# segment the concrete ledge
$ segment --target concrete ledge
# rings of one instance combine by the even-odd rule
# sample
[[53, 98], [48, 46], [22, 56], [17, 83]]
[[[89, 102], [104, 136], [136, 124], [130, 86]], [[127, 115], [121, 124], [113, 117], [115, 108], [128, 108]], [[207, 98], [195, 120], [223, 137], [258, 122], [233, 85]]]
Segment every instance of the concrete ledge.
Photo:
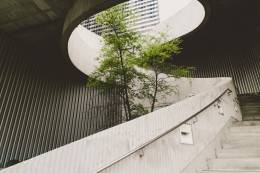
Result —
[[[221, 80], [217, 85], [205, 91], [169, 106], [158, 110], [147, 115], [109, 129], [83, 139], [44, 154], [10, 168], [4, 169], [1, 173], [73, 173], [92, 173], [102, 171], [106, 172], [133, 173], [145, 172], [154, 173], [158, 173], [160, 167], [163, 173], [178, 172], [182, 170], [194, 160], [216, 137], [221, 130], [228, 122], [231, 119], [241, 120], [241, 114], [239, 110], [234, 108], [238, 106], [234, 100], [236, 96], [235, 90], [231, 79], [227, 78]], [[197, 117], [186, 123], [192, 124], [194, 135], [194, 145], [184, 145], [179, 143], [179, 129], [170, 130], [183, 122], [198, 112]], [[220, 107], [213, 105], [207, 106], [218, 98], [227, 88], [234, 92], [227, 93], [221, 97]], [[114, 165], [110, 165], [119, 159], [121, 160]], [[161, 136], [158, 140], [152, 141], [159, 136]], [[138, 148], [144, 145], [142, 149]], [[220, 115], [219, 111], [223, 112]], [[133, 151], [135, 152], [129, 155]]]

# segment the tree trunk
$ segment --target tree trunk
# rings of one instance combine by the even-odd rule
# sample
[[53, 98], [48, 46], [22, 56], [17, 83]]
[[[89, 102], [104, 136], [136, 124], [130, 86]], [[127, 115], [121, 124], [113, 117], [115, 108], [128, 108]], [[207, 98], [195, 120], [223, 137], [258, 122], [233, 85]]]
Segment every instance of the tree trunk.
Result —
[[125, 113], [125, 115], [126, 119], [124, 120], [128, 121], [130, 119], [128, 110], [125, 96], [125, 93], [124, 90], [121, 96], [123, 100], [123, 106]]
[[[118, 48], [120, 61], [121, 65], [121, 70], [123, 70], [123, 78], [124, 94], [125, 104], [127, 109], [128, 115], [128, 119], [126, 120], [130, 120], [132, 119], [131, 110], [129, 99], [129, 95], [127, 87], [127, 80], [124, 64], [123, 55], [122, 51], [123, 51], [121, 47], [119, 46]], [[111, 27], [117, 38], [118, 39], [119, 39], [119, 35], [117, 31], [116, 26], [111, 26]]]
[[155, 85], [153, 97], [151, 109], [151, 112], [155, 111], [154, 110], [156, 100], [158, 88], [158, 75], [159, 74], [155, 73]]
[[127, 78], [125, 69], [124, 64], [122, 52], [121, 48], [119, 51], [119, 52], [121, 67], [122, 69], [120, 70], [123, 70], [123, 84], [124, 88], [125, 102], [127, 109], [129, 117], [128, 117], [129, 119], [127, 120], [131, 120], [132, 119], [131, 110], [129, 98], [129, 95], [127, 87]]

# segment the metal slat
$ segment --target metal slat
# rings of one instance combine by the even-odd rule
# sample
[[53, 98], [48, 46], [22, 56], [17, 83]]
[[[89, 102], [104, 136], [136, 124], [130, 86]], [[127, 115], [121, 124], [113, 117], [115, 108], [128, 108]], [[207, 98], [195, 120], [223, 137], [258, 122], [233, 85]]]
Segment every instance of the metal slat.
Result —
[[0, 127], [0, 164], [5, 164], [8, 160], [13, 159], [25, 160], [87, 136], [112, 125], [121, 122], [115, 119], [111, 123], [106, 120], [112, 116], [121, 117], [121, 112], [117, 111], [117, 115], [109, 114], [109, 106], [115, 107], [118, 111], [121, 105], [111, 104], [116, 102], [115, 89], [108, 94], [102, 94], [96, 89], [91, 89], [87, 88], [84, 80], [74, 81], [57, 79], [51, 76], [52, 72], [48, 71], [48, 63], [36, 63], [38, 57], [31, 57], [30, 53], [24, 56], [23, 50], [28, 51], [31, 49], [19, 49], [15, 50], [16, 42], [13, 42], [0, 33]]

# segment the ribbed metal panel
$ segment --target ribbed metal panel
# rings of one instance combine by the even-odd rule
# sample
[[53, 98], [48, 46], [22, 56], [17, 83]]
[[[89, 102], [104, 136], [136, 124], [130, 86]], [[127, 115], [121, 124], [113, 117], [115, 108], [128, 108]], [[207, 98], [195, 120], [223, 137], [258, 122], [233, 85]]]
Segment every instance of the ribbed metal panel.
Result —
[[191, 76], [194, 77], [204, 78], [219, 77], [232, 77], [237, 90], [238, 94], [246, 94], [259, 93], [260, 91], [260, 43], [253, 45], [249, 48], [242, 49], [238, 49], [234, 52], [235, 51], [228, 51], [224, 50], [221, 52], [208, 51], [207, 49], [196, 51], [190, 51], [188, 48], [183, 54], [178, 57], [177, 62], [182, 65], [186, 65], [191, 66], [197, 68]]
[[96, 89], [86, 87], [86, 83], [85, 79], [79, 80], [66, 80], [60, 79], [54, 80], [51, 75], [47, 73], [49, 66], [42, 63], [32, 63], [21, 55], [15, 44], [4, 36], [0, 34], [0, 164], [4, 165], [9, 160], [14, 159], [25, 160], [92, 134], [115, 125], [121, 123], [121, 108], [116, 89], [111, 90], [107, 92], [102, 92]]

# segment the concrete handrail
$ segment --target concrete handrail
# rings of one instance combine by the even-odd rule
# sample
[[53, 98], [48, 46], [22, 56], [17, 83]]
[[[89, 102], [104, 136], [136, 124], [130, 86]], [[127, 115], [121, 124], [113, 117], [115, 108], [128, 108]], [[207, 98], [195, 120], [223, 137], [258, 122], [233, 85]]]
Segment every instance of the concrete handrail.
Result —
[[[210, 138], [206, 138], [202, 136], [203, 141], [199, 141], [192, 147], [194, 148], [192, 153], [188, 152], [190, 160], [203, 150], [211, 141], [216, 136], [214, 136], [231, 117], [233, 117], [238, 120], [241, 120], [241, 113], [235, 111], [234, 107], [236, 95], [232, 80], [228, 78], [223, 78], [214, 86], [209, 86], [209, 89], [198, 93], [181, 101], [136, 119], [128, 122], [103, 131], [44, 154], [1, 171], [1, 173], [47, 173], [51, 172], [54, 173], [72, 173], [76, 172], [83, 173], [87, 173], [106, 172], [106, 170], [127, 160], [137, 153], [142, 149], [150, 146], [176, 131], [179, 125], [191, 119], [196, 115], [200, 116], [199, 124], [202, 123], [212, 123], [209, 118], [211, 117], [216, 127], [215, 131], [209, 130], [209, 132], [214, 132], [214, 134], [210, 134]], [[217, 114], [216, 110], [210, 105], [220, 98], [226, 100], [222, 104], [228, 106], [223, 110], [227, 116], [216, 116]], [[184, 160], [183, 166], [189, 163]], [[225, 96], [227, 92], [231, 96]], [[180, 157], [174, 155], [171, 157]], [[211, 124], [211, 129], [214, 124]], [[201, 119], [206, 119], [202, 121]]]
[[140, 150], [164, 136], [175, 130], [185, 123], [189, 121], [195, 117], [200, 113], [206, 109], [210, 106], [212, 105], [217, 101], [224, 95], [227, 93], [229, 94], [233, 92], [232, 91], [230, 88], [228, 88], [224, 91], [212, 101], [206, 105], [200, 110], [195, 113], [189, 117], [183, 120], [183, 121], [176, 125], [159, 135], [155, 137], [143, 144], [137, 147], [126, 154], [120, 158], [116, 160], [105, 166], [97, 171], [97, 173], [101, 172], [113, 165], [119, 162], [133, 154], [139, 150]]

